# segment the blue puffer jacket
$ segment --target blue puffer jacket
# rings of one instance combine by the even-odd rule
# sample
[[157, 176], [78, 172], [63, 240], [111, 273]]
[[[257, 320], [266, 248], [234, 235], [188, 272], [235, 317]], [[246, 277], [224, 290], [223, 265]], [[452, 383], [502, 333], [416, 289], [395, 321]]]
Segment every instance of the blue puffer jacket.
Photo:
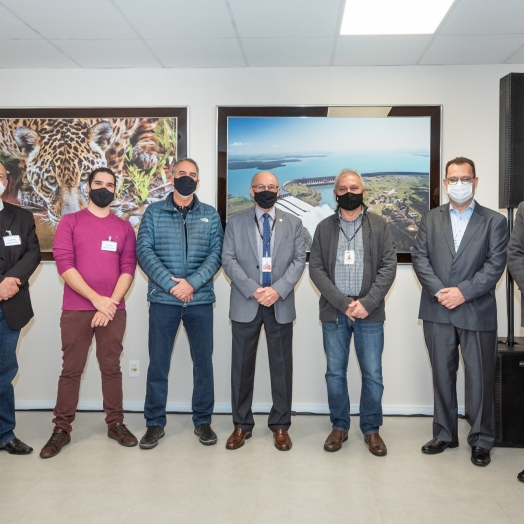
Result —
[[[187, 253], [183, 216], [174, 206], [172, 202], [173, 197], [171, 192], [165, 199], [148, 206], [141, 221], [137, 238], [137, 257], [139, 265], [148, 277], [148, 298], [149, 302], [177, 305], [194, 305], [215, 303], [215, 296], [213, 286], [213, 278], [221, 266], [221, 255], [223, 240], [223, 232], [219, 215], [213, 207], [200, 202], [196, 196], [194, 206], [188, 213], [186, 218], [187, 234]], [[170, 277], [185, 278], [195, 288], [193, 300], [185, 304], [168, 292], [175, 283]]]

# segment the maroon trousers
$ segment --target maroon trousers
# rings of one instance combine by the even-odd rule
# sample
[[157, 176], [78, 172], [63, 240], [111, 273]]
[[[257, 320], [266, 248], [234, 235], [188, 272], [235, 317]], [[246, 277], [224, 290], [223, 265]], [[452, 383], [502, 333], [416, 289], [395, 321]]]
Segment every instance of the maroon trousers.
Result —
[[62, 312], [60, 324], [61, 328], [63, 359], [63, 366], [58, 386], [58, 392], [53, 421], [55, 426], [69, 433], [72, 431], [71, 423], [73, 422], [79, 398], [80, 384], [82, 374], [86, 365], [88, 354], [94, 335], [96, 343], [96, 353], [102, 377], [103, 408], [106, 415], [106, 422], [109, 428], [124, 420], [123, 408], [122, 377], [120, 366], [120, 358], [123, 348], [122, 343], [126, 325], [126, 310], [117, 310], [114, 319], [105, 327], [92, 328], [91, 323], [96, 311], [78, 311], [66, 310]]

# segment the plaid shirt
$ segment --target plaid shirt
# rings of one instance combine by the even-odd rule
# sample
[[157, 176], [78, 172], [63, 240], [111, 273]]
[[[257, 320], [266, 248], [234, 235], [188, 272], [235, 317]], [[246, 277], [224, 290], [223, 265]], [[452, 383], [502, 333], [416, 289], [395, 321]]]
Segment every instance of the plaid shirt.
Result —
[[[347, 296], [358, 296], [360, 293], [363, 279], [364, 267], [364, 248], [363, 244], [362, 227], [357, 233], [351, 242], [351, 246], [349, 248], [347, 238], [351, 239], [359, 227], [362, 223], [363, 215], [363, 207], [361, 212], [357, 218], [353, 222], [344, 220], [340, 214], [340, 210], [337, 211], [340, 221], [340, 225], [346, 236], [339, 230], [339, 235], [335, 268], [335, 284], [341, 293]], [[348, 264], [344, 264], [344, 252], [349, 249], [355, 250], [355, 263], [352, 265]]]

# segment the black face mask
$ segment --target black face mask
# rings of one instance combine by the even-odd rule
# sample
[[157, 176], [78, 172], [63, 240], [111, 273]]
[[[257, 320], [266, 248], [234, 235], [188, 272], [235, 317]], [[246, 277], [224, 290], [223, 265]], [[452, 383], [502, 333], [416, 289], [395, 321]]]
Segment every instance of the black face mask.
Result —
[[268, 190], [264, 190], [266, 191], [256, 192], [254, 194], [254, 199], [257, 204], [263, 209], [268, 209], [272, 208], [275, 204], [278, 198], [277, 192], [273, 192]]
[[349, 192], [342, 195], [336, 195], [336, 200], [338, 205], [343, 209], [348, 211], [352, 211], [356, 209], [363, 204], [363, 193], [358, 194]]
[[174, 179], [174, 188], [181, 196], [186, 198], [192, 195], [196, 191], [197, 183], [192, 177], [188, 176], [182, 176], [182, 177]]
[[114, 193], [110, 192], [107, 188], [98, 188], [100, 189], [90, 190], [89, 195], [90, 200], [97, 206], [101, 208], [105, 208], [105, 207], [109, 206], [114, 199]]

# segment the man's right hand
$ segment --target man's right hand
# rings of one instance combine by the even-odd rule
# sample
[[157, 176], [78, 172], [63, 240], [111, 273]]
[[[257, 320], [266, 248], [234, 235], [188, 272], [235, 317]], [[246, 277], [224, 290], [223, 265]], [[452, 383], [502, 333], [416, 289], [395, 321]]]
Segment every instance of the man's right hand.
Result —
[[113, 320], [117, 310], [118, 302], [111, 298], [99, 295], [98, 295], [93, 299], [91, 301], [94, 307], [100, 312], [106, 316], [109, 320]]
[[0, 284], [0, 299], [5, 300], [9, 299], [17, 293], [18, 293], [21, 283], [20, 279], [13, 277], [6, 277]]

